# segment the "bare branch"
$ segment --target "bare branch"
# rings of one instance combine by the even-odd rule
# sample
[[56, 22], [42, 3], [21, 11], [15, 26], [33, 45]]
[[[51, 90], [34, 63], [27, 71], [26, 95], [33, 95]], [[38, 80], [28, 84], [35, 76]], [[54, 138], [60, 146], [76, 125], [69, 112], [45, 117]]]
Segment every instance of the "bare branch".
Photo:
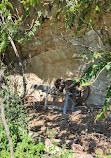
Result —
[[28, 24], [29, 28], [27, 29], [24, 30], [27, 31], [28, 31], [32, 29], [34, 23], [34, 19], [33, 18], [31, 25], [29, 26]]
[[[66, 42], [67, 44], [68, 42], [68, 45], [78, 46], [83, 47], [92, 52], [99, 51], [100, 49], [93, 48], [83, 44], [79, 44], [73, 43], [70, 39], [66, 39], [63, 35], [61, 32], [61, 37], [55, 37]], [[54, 36], [54, 35], [53, 34], [53, 36]]]
[[1, 97], [0, 97], [1, 111], [1, 116], [5, 129], [7, 136], [10, 148], [11, 158], [14, 158], [14, 154], [13, 150], [12, 141], [8, 127], [7, 122], [6, 124], [5, 116], [4, 105]]
[[8, 38], [13, 48], [17, 59], [19, 63], [20, 71], [22, 73], [23, 79], [23, 83], [24, 91], [23, 98], [25, 98], [26, 92], [26, 81], [24, 73], [24, 71], [21, 59], [20, 59], [17, 49], [13, 40], [9, 35]]
[[18, 17], [18, 20], [20, 18], [19, 13], [17, 8], [15, 9], [17, 13], [16, 17]]

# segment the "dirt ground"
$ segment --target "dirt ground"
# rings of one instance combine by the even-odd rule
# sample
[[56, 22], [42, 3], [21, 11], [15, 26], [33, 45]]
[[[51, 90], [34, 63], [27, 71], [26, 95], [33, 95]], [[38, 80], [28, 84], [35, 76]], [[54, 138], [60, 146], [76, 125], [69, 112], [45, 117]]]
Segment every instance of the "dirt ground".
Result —
[[[33, 108], [29, 107], [28, 110], [29, 116], [28, 120], [28, 124], [29, 134], [39, 138], [39, 140], [45, 142], [45, 140], [50, 139], [50, 137], [47, 133], [47, 129], [48, 130], [53, 133], [55, 132], [53, 138], [55, 142], [59, 142], [59, 144], [66, 144], [66, 145], [68, 149], [72, 149], [76, 155], [75, 157], [79, 158], [80, 157], [90, 158], [91, 155], [91, 157], [95, 157], [96, 153], [101, 153], [101, 155], [111, 155], [111, 119], [109, 118], [108, 118], [104, 120], [98, 120], [95, 124], [95, 118], [97, 114], [99, 114], [101, 107], [93, 106], [86, 106], [88, 107], [83, 106], [79, 107], [75, 107], [75, 110], [72, 114], [71, 111], [67, 111], [67, 114], [63, 115], [62, 112], [54, 109], [49, 108], [47, 111], [45, 111], [43, 105], [38, 106], [40, 107], [35, 107]], [[86, 154], [86, 156], [80, 156], [82, 153], [82, 155]], [[103, 157], [105, 156], [101, 156], [101, 158]]]

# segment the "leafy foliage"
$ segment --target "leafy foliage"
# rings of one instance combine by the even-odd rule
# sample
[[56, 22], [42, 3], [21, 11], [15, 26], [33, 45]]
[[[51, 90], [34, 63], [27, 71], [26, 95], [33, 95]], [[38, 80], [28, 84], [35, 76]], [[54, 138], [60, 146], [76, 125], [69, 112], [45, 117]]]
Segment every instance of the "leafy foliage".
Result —
[[[85, 86], [93, 84], [98, 78], [101, 73], [105, 70], [106, 70], [107, 74], [106, 79], [110, 77], [111, 73], [111, 63], [110, 56], [111, 52], [103, 51], [99, 51], [101, 52], [95, 52], [97, 53], [93, 52], [92, 55], [91, 53], [92, 57], [88, 64], [90, 64], [90, 65], [87, 69], [84, 74], [84, 79], [81, 80], [81, 78], [79, 79], [82, 84], [82, 86]], [[100, 114], [96, 116], [96, 121], [99, 118], [103, 118], [107, 117], [107, 110], [110, 110], [111, 108], [110, 102], [111, 94], [111, 82], [110, 82], [106, 90], [105, 101], [103, 109], [102, 109]], [[93, 78], [91, 77], [95, 77], [95, 79], [91, 82], [89, 81]], [[84, 56], [85, 55], [87, 56], [87, 52], [86, 55], [84, 52]]]
[[[18, 157], [37, 157], [39, 158], [41, 154], [44, 150], [45, 147], [43, 143], [36, 144], [32, 142], [32, 138], [27, 134], [26, 130], [23, 129], [23, 126], [24, 128], [26, 123], [25, 120], [27, 116], [25, 113], [25, 108], [24, 111], [22, 107], [20, 107], [20, 103], [22, 103], [18, 94], [17, 93], [17, 92], [12, 93], [12, 92], [9, 88], [2, 90], [0, 93], [0, 95], [3, 99], [5, 107], [6, 114], [6, 118], [8, 121], [9, 130], [12, 138], [14, 152], [14, 156], [17, 158]], [[10, 157], [10, 153], [8, 141], [4, 128], [2, 123], [0, 123], [0, 157], [2, 158], [6, 157]]]
[[[90, 67], [86, 70], [85, 75], [86, 80], [88, 80], [92, 78], [94, 75], [95, 79], [93, 82], [88, 82], [84, 84], [88, 85], [86, 84], [92, 84], [97, 80], [99, 76], [102, 72], [102, 71], [106, 69], [107, 73], [106, 79], [110, 77], [111, 71], [111, 66], [110, 55], [111, 53], [109, 52], [103, 51], [102, 53], [102, 50], [99, 54], [97, 51], [96, 56], [94, 52], [93, 57], [93, 59], [90, 59], [94, 61], [92, 62], [91, 66], [88, 66]], [[100, 114], [98, 115], [97, 115], [96, 119], [100, 118], [104, 118], [107, 117], [106, 111], [111, 109], [110, 101], [111, 93], [111, 86], [110, 83], [106, 90], [105, 101], [104, 106]], [[99, 63], [98, 60], [96, 66], [95, 64], [95, 60], [96, 60], [99, 59]]]
[[85, 29], [86, 28], [86, 30], [84, 32], [84, 33], [89, 30], [94, 28], [95, 26], [94, 21], [97, 17], [97, 13], [98, 14], [100, 15], [102, 12], [105, 13], [111, 10], [111, 1], [109, 0], [104, 1], [98, 0], [91, 1], [89, 0], [67, 0], [63, 1], [60, 1], [63, 3], [64, 1], [66, 5], [65, 6], [63, 9], [63, 11], [65, 14], [66, 29], [67, 28], [75, 28], [75, 36], [77, 35], [82, 28], [83, 25]]
[[[65, 145], [58, 151], [56, 148], [58, 144], [58, 143], [52, 141], [52, 143], [50, 147], [49, 146], [49, 151], [47, 154], [45, 151], [45, 145], [41, 142], [37, 144], [35, 142], [33, 138], [27, 134], [26, 130], [25, 130], [17, 125], [13, 125], [11, 124], [10, 123], [9, 128], [11, 135], [13, 143], [14, 155], [15, 158], [23, 157], [26, 158], [31, 158], [29, 157], [38, 158], [47, 158], [45, 157], [54, 158], [71, 158], [73, 154], [73, 151], [71, 150], [66, 150], [66, 146]], [[10, 152], [7, 138], [6, 133], [5, 131], [2, 123], [0, 123], [0, 157], [3, 158], [9, 158], [10, 156]], [[52, 133], [51, 135], [51, 140], [52, 138]]]
[[[44, 156], [46, 157], [42, 156], [45, 158], [45, 157], [56, 158], [72, 158], [73, 156], [73, 150], [68, 150], [66, 149], [66, 145], [65, 144], [61, 146], [61, 149], [60, 147], [58, 151], [57, 145], [58, 146], [60, 146], [60, 144], [54, 141], [54, 138], [56, 134], [56, 131], [54, 130], [49, 131], [49, 129], [47, 129], [46, 134], [49, 136], [51, 143], [48, 149], [48, 153]], [[50, 155], [52, 156], [49, 156]]]
[[[102, 155], [102, 153], [98, 152], [100, 153], [96, 153], [96, 157], [98, 158], [102, 158], [100, 157], [103, 156], [106, 158], [111, 158], [111, 155]], [[111, 150], [110, 149], [110, 151], [111, 151]]]
[[[12, 138], [14, 151], [14, 155], [16, 158], [21, 157], [26, 157], [24, 158], [33, 157], [40, 158], [41, 154], [43, 154], [43, 152], [45, 148], [44, 144], [40, 142], [39, 144], [34, 144], [36, 143], [32, 142], [32, 138], [29, 136], [28, 135], [26, 131], [22, 128], [17, 125], [13, 125], [11, 124], [10, 123], [9, 128]], [[2, 158], [6, 158], [10, 157], [10, 152], [7, 138], [6, 133], [5, 131], [2, 123], [0, 123], [0, 157]]]
[[4, 33], [0, 35], [1, 36], [1, 40], [2, 42], [0, 44], [0, 52], [5, 50], [6, 46], [8, 42], [8, 38], [5, 32], [2, 32]]
[[6, 115], [5, 113], [6, 117], [6, 119], [7, 119], [9, 123], [13, 123], [13, 124], [17, 125], [19, 121], [21, 124], [21, 125], [25, 125], [26, 115], [23, 114], [27, 113], [25, 111], [26, 109], [25, 108], [23, 109], [24, 108], [19, 106], [22, 105], [22, 102], [19, 95], [18, 96], [17, 92], [14, 92], [14, 95], [12, 92], [12, 88], [11, 90], [8, 88], [5, 89], [0, 91], [0, 95], [3, 99], [5, 106]]
[[[10, 90], [9, 88], [3, 89], [4, 90], [0, 91], [0, 95], [3, 99], [5, 107], [5, 116], [8, 123], [10, 134], [12, 138], [14, 153], [15, 158], [22, 157], [26, 158], [31, 157], [39, 158], [42, 157], [47, 157], [47, 156], [51, 158], [55, 157], [60, 158], [58, 157], [64, 158], [68, 158], [72, 157], [72, 151], [68, 150], [64, 150], [66, 149], [62, 147], [61, 152], [56, 150], [56, 146], [59, 145], [54, 142], [52, 142], [52, 144], [50, 148], [49, 149], [49, 153], [45, 153], [45, 146], [42, 142], [36, 143], [37, 141], [33, 140], [35, 139], [33, 138], [27, 134], [27, 132], [24, 128], [24, 127], [26, 128], [27, 127], [26, 120], [27, 117], [26, 110], [25, 108], [21, 108], [23, 107], [22, 102], [20, 99], [20, 98], [16, 91], [15, 90], [14, 94], [10, 86]], [[10, 150], [7, 137], [6, 132], [2, 123], [0, 119], [0, 157], [2, 158], [6, 158], [10, 157]], [[55, 131], [49, 132], [51, 131], [47, 130], [47, 134], [49, 134], [51, 141], [56, 133]], [[54, 154], [51, 153], [54, 152]], [[22, 106], [20, 106], [21, 104]]]
[[8, 43], [8, 36], [11, 36], [11, 38], [21, 44], [24, 44], [24, 42], [32, 37], [32, 34], [33, 36], [35, 32], [37, 27], [41, 25], [40, 24], [39, 20], [40, 16], [38, 15], [37, 19], [35, 19], [29, 29], [25, 28], [24, 27], [24, 22], [25, 22], [27, 18], [29, 13], [30, 13], [32, 8], [33, 8], [36, 3], [40, 3], [40, 1], [38, 0], [33, 0], [21, 1], [24, 5], [28, 4], [28, 5], [25, 10], [23, 14], [21, 15], [20, 16], [18, 12], [17, 15], [13, 14], [12, 9], [14, 12], [14, 8], [12, 4], [7, 0], [2, 0], [1, 4], [0, 5], [0, 17], [1, 15], [0, 24], [0, 33], [1, 31], [0, 38], [0, 52], [4, 51]]

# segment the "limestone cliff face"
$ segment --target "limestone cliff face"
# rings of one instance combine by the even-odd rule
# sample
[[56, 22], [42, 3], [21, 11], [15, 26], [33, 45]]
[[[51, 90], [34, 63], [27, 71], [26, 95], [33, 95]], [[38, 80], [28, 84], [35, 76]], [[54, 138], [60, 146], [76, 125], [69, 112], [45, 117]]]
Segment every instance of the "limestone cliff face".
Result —
[[[80, 77], [84, 72], [87, 67], [88, 66], [84, 64], [84, 60], [78, 59], [80, 58], [74, 59], [72, 57], [78, 56], [80, 53], [88, 51], [84, 48], [79, 46], [74, 46], [69, 43], [65, 42], [62, 37], [61, 34], [62, 33], [66, 40], [70, 39], [72, 43], [77, 44], [85, 44], [88, 46], [96, 48], [99, 47], [104, 48], [100, 39], [97, 35], [93, 30], [87, 32], [85, 36], [82, 35], [82, 31], [81, 33], [77, 38], [73, 39], [74, 31], [73, 29], [71, 30], [66, 31], [64, 27], [64, 22], [62, 17], [57, 18], [59, 19], [54, 18], [54, 25], [51, 20], [54, 16], [55, 11], [56, 9], [54, 5], [50, 12], [48, 7], [47, 5], [46, 9], [47, 17], [40, 28], [37, 31], [33, 38], [30, 40], [21, 48], [22, 52], [22, 58], [24, 66], [27, 65], [25, 70], [26, 74], [33, 74], [33, 77], [29, 77], [28, 80], [31, 80], [27, 83], [29, 84], [28, 86], [34, 83], [36, 84], [40, 83], [44, 83], [53, 84], [54, 80], [61, 77], [65, 79], [72, 79]], [[88, 104], [103, 105], [104, 103], [104, 97], [107, 85], [108, 85], [110, 78], [108, 80], [106, 77], [107, 72], [105, 70], [100, 76], [96, 82], [91, 87], [91, 92], [88, 100], [87, 101]], [[105, 25], [106, 30], [110, 31], [109, 32], [109, 36], [111, 37], [111, 21], [110, 19], [111, 15], [110, 13], [107, 15], [102, 16], [103, 20], [100, 24], [98, 20], [97, 23], [97, 28], [100, 34], [100, 32], [101, 26]], [[32, 14], [34, 17], [34, 13], [36, 16], [36, 9]]]

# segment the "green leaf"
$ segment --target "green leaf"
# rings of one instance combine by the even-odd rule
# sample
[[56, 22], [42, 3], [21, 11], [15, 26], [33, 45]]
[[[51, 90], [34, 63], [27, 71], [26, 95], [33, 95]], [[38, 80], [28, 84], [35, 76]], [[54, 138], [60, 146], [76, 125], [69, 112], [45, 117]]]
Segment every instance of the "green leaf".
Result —
[[5, 5], [5, 3], [1, 3], [0, 6], [1, 9], [3, 9]]
[[20, 1], [20, 3], [24, 3], [24, 1]]
[[83, 84], [80, 86], [85, 86], [93, 84], [91, 83], [93, 82], [88, 82]]
[[108, 74], [107, 77], [108, 79], [110, 76], [110, 74]]
[[85, 84], [86, 80], [85, 82], [85, 79], [81, 78], [79, 79], [81, 84]]
[[34, 4], [34, 0], [30, 0], [30, 5], [33, 5]]
[[5, 14], [6, 18], [10, 13], [8, 9], [7, 10], [6, 8]]
[[87, 53], [80, 53], [81, 56], [87, 56]]
[[39, 19], [42, 15], [42, 12], [40, 11], [38, 11], [38, 17]]
[[79, 81], [79, 79], [74, 79], [73, 84]]
[[18, 25], [19, 21], [17, 20], [15, 20], [14, 25]]
[[94, 59], [92, 59], [91, 62], [94, 63]]
[[72, 57], [73, 59], [77, 59], [79, 57]]
[[101, 118], [99, 119], [105, 118], [104, 111], [100, 112], [100, 114], [96, 116], [96, 120], [97, 119]]
[[35, 26], [40, 26], [41, 25], [39, 21], [37, 19], [35, 22]]
[[9, 21], [11, 18], [11, 14], [9, 12], [8, 19]]
[[93, 68], [97, 67], [99, 65], [92, 65]]
[[100, 10], [101, 9], [97, 6], [96, 5], [95, 11], [98, 13]]
[[111, 65], [109, 64], [105, 66], [108, 71], [111, 67]]
[[62, 9], [61, 8], [57, 10], [56, 13], [56, 17], [59, 15]]
[[14, 11], [13, 5], [9, 2], [7, 0], [6, 4], [12, 8]]
[[30, 0], [25, 0], [27, 1], [19, 1], [24, 4], [22, 5], [27, 5], [25, 4], [29, 3]]
[[95, 54], [94, 52], [94, 56], [97, 60], [98, 57], [101, 57], [101, 54], [96, 52]]

